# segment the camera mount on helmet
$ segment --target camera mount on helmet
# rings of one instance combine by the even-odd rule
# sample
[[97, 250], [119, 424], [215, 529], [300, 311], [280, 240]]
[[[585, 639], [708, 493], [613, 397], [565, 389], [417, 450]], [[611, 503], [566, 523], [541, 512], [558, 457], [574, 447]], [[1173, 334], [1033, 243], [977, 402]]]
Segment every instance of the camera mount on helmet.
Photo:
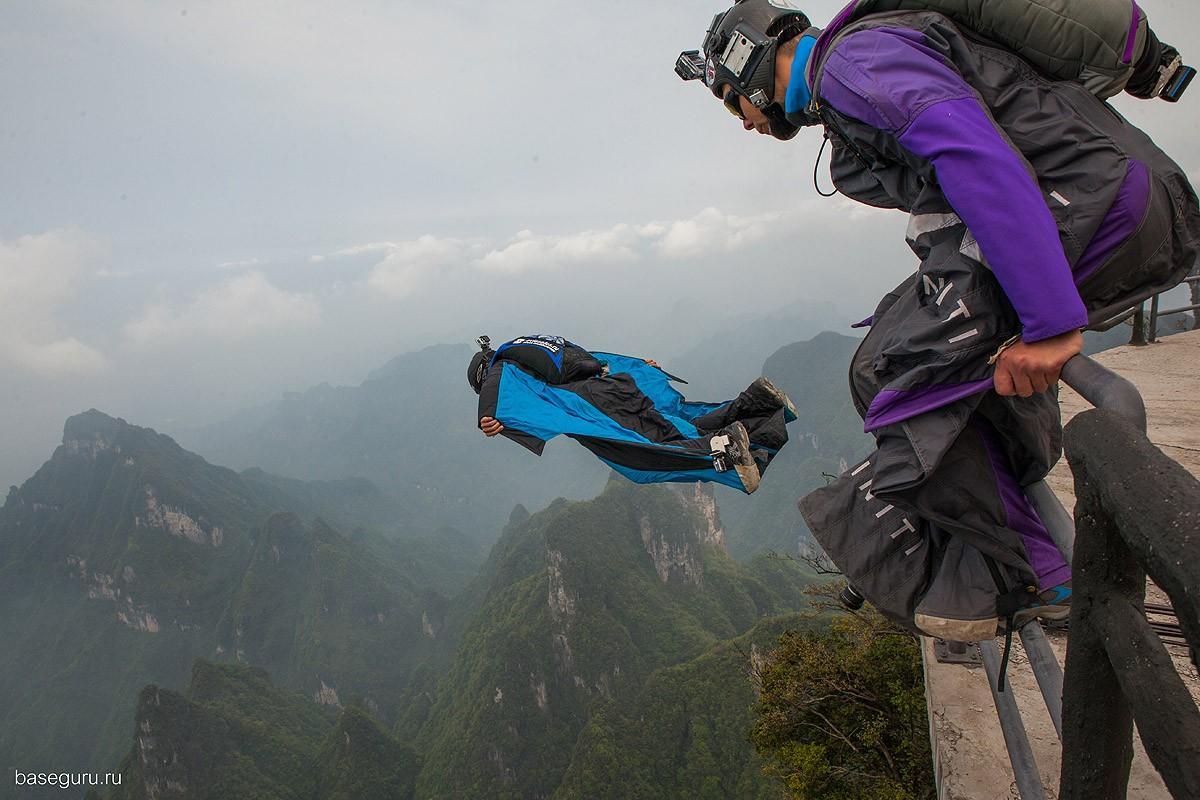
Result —
[[702, 51], [684, 51], [676, 61], [675, 72], [685, 81], [702, 79], [715, 96], [724, 100], [726, 89], [746, 99], [768, 117], [772, 134], [777, 138], [790, 139], [800, 129], [787, 120], [782, 107], [775, 97], [775, 57], [779, 44], [798, 35], [810, 27], [809, 20], [791, 0], [737, 0], [733, 7], [714, 16], [704, 39]]
[[468, 366], [467, 375], [468, 382], [476, 394], [480, 393], [483, 380], [487, 373], [494, 355], [490, 342], [490, 337], [486, 335], [477, 336], [476, 342], [481, 350], [474, 354]]

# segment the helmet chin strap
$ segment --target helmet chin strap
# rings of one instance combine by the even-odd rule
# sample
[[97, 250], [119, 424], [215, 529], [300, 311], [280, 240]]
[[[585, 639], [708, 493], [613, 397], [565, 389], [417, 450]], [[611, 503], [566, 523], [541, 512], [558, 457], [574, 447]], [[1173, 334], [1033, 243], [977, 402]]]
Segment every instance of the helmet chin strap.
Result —
[[784, 141], [790, 140], [797, 135], [801, 126], [793, 123], [790, 118], [779, 104], [773, 104], [763, 111], [768, 120], [771, 135], [775, 138]]

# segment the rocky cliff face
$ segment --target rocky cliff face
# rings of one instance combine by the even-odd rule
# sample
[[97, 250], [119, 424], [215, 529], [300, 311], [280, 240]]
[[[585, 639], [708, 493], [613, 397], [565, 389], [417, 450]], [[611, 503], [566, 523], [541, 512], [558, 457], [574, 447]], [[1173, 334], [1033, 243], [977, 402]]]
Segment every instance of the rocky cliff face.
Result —
[[515, 515], [484, 570], [491, 582], [418, 739], [427, 748], [417, 796], [497, 796], [548, 797], [557, 788], [573, 757], [574, 744], [585, 722], [601, 704], [629, 702], [655, 670], [696, 656], [725, 637], [735, 635], [785, 603], [749, 572], [735, 565], [723, 551], [723, 533], [711, 494], [706, 489], [641, 487], [613, 480], [601, 497], [582, 503], [560, 502], [533, 516]]
[[[422, 561], [396, 543], [348, 539], [325, 524], [275, 512], [285, 495], [263, 475], [251, 481], [184, 450], [168, 437], [92, 410], [67, 420], [62, 444], [33, 478], [11, 493], [0, 511], [0, 676], [0, 750], [28, 769], [109, 770], [127, 746], [138, 691], [145, 685], [182, 686], [196, 656], [268, 667], [278, 682], [335, 708], [354, 695], [383, 719], [393, 718], [412, 668], [426, 658], [445, 615], [446, 600], [424, 582]], [[328, 497], [338, 488], [327, 484], [319, 492]], [[454, 560], [441, 552], [435, 556], [448, 566]]]
[[138, 695], [133, 746], [121, 765], [122, 785], [109, 796], [109, 800], [184, 800], [188, 798], [307, 797], [334, 800], [368, 797], [410, 798], [417, 765], [415, 754], [395, 741], [360, 707], [347, 708], [336, 715], [312, 703], [302, 695], [276, 687], [264, 671], [255, 668], [196, 661], [187, 691], [181, 692], [150, 685]]
[[712, 489], [704, 484], [674, 484], [667, 488], [680, 500], [683, 512], [693, 518], [691, 527], [682, 531], [675, 527], [666, 528], [659, 526], [647, 515], [639, 516], [638, 525], [644, 547], [651, 558], [656, 572], [663, 583], [679, 582], [701, 585], [703, 580], [703, 547], [725, 551], [725, 539]]

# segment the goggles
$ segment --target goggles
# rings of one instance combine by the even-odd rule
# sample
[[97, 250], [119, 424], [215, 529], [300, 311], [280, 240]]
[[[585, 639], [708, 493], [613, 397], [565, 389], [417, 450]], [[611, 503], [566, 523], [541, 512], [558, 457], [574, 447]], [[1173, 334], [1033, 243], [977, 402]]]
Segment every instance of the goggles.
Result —
[[732, 114], [739, 119], [745, 121], [746, 118], [741, 109], [740, 100], [740, 95], [731, 88], [723, 97], [723, 103], [726, 109]]

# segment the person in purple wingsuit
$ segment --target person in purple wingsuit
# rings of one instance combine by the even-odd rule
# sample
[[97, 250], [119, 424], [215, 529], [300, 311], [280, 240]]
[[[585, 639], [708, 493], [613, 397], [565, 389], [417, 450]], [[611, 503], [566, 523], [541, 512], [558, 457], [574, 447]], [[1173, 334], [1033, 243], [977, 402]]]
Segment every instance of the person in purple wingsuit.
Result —
[[[741, 0], [712, 20], [701, 51], [684, 52], [675, 66], [681, 78], [700, 79], [748, 131], [789, 140], [802, 127], [820, 125], [832, 150], [831, 175], [835, 190], [858, 202], [909, 213], [907, 240], [921, 267], [880, 300], [849, 372], [852, 397], [878, 449], [842, 477], [800, 501], [809, 528], [854, 586], [885, 613], [922, 632], [967, 642], [994, 636], [998, 622], [1067, 614], [1071, 593], [1070, 570], [1023, 491], [1044, 477], [1061, 454], [1061, 424], [1055, 390], [1063, 365], [1082, 350], [1082, 331], [1178, 283], [1192, 268], [1200, 248], [1200, 207], [1184, 170], [1102, 99], [1123, 89], [1140, 97], [1178, 100], [1194, 71], [1156, 37], [1133, 0], [1079, 4], [1080, 26], [1110, 31], [1120, 78], [1102, 85], [1089, 65], [1070, 79], [1046, 73], [1054, 64], [1031, 63], [1016, 37], [1005, 38], [1003, 14], [1014, 4], [986, 4], [990, 19], [972, 19], [977, 3], [855, 0], [821, 31], [789, 0]], [[991, 26], [985, 39], [967, 23]], [[1028, 35], [1061, 36], [1025, 27]]]

